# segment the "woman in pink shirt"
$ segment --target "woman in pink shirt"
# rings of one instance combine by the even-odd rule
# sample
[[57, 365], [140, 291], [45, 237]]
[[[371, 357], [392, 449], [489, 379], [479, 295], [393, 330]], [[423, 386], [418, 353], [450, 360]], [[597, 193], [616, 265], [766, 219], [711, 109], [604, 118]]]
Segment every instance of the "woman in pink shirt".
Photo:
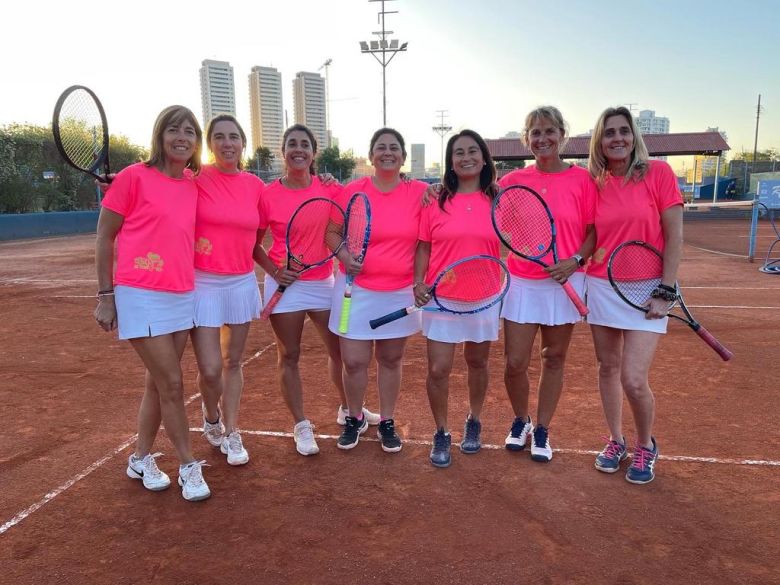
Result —
[[[314, 173], [314, 159], [317, 149], [317, 143], [311, 131], [304, 125], [297, 124], [284, 131], [282, 148], [287, 172], [281, 179], [266, 186], [261, 203], [260, 228], [256, 241], [261, 242], [267, 230], [271, 230], [272, 244], [268, 252], [259, 245], [255, 248], [255, 260], [265, 270], [264, 297], [270, 300], [279, 284], [287, 287], [270, 318], [277, 341], [279, 377], [282, 394], [294, 420], [294, 438], [297, 452], [306, 456], [318, 453], [319, 449], [314, 436], [314, 426], [305, 415], [301, 380], [298, 365], [303, 327], [307, 317], [312, 321], [328, 352], [329, 378], [341, 395], [342, 405], [346, 405], [342, 375], [342, 365], [338, 339], [328, 329], [334, 278], [332, 261], [301, 274], [286, 268], [285, 238], [287, 226], [294, 212], [303, 202], [314, 197], [336, 198], [343, 189], [338, 183], [324, 184]], [[373, 413], [366, 411], [368, 416], [375, 417]]]
[[[586, 170], [562, 161], [560, 155], [566, 140], [566, 125], [559, 110], [551, 105], [534, 109], [526, 116], [523, 137], [535, 158], [535, 165], [514, 171], [502, 177], [499, 183], [502, 188], [517, 184], [529, 186], [547, 202], [557, 227], [557, 244], [560, 261], [554, 266], [551, 253], [541, 260], [551, 265], [547, 270], [514, 254], [508, 258], [508, 267], [512, 275], [512, 282], [500, 315], [504, 319], [506, 364], [505, 383], [515, 417], [504, 446], [510, 450], [523, 450], [531, 435], [531, 456], [534, 461], [549, 462], [553, 454], [549, 438], [549, 428], [562, 392], [565, 360], [574, 325], [582, 319], [560, 284], [568, 280], [579, 294], [583, 297], [584, 281], [583, 266], [592, 252], [595, 239], [593, 226], [596, 189]], [[540, 354], [542, 367], [538, 387], [537, 421], [535, 427], [529, 415], [530, 386], [528, 370], [538, 330], [541, 334]]]
[[378, 435], [383, 451], [400, 452], [402, 444], [394, 425], [393, 415], [400, 389], [402, 359], [407, 337], [420, 330], [419, 312], [372, 331], [368, 321], [393, 309], [411, 305], [414, 301], [412, 289], [414, 256], [417, 244], [422, 195], [428, 185], [419, 181], [403, 181], [399, 172], [406, 158], [405, 143], [400, 133], [390, 128], [382, 128], [374, 133], [370, 142], [369, 157], [375, 169], [375, 176], [355, 180], [347, 185], [338, 200], [344, 209], [353, 193], [362, 192], [368, 196], [371, 208], [371, 232], [369, 246], [363, 263], [358, 263], [343, 246], [339, 252], [340, 270], [334, 289], [329, 328], [334, 334], [338, 332], [347, 271], [356, 275], [352, 293], [352, 302], [348, 332], [340, 337], [341, 354], [344, 365], [344, 382], [349, 410], [337, 447], [349, 450], [358, 444], [359, 435], [367, 431], [368, 421], [362, 411], [368, 380], [368, 369], [373, 352], [377, 363], [381, 421], [378, 428]]
[[263, 182], [252, 174], [242, 170], [241, 159], [246, 143], [246, 135], [233, 115], [222, 114], [211, 120], [206, 131], [206, 142], [215, 160], [213, 164], [205, 165], [195, 179], [199, 191], [195, 227], [195, 327], [192, 331], [192, 339], [199, 369], [198, 384], [202, 397], [204, 435], [211, 445], [220, 448], [231, 465], [247, 464], [249, 457], [236, 426], [243, 385], [241, 361], [251, 321], [259, 317], [261, 304], [253, 257], [259, 224], [259, 211]]
[[[430, 286], [442, 270], [453, 262], [472, 255], [485, 255], [499, 257], [499, 241], [492, 226], [491, 207], [498, 190], [495, 184], [496, 173], [487, 145], [480, 135], [471, 130], [463, 130], [450, 138], [446, 147], [444, 180], [437, 202], [422, 210], [414, 269], [414, 290], [417, 306], [430, 302]], [[456, 344], [464, 342], [464, 358], [466, 362], [470, 409], [466, 419], [463, 438], [459, 448], [466, 454], [477, 453], [481, 448], [480, 436], [481, 428], [480, 416], [488, 385], [488, 360], [491, 342], [498, 339], [500, 303], [485, 311], [469, 315], [426, 312], [422, 313], [422, 332], [427, 339], [428, 371], [426, 383], [428, 398], [436, 426], [430, 460], [435, 467], [448, 467], [451, 462], [450, 450], [451, 438], [447, 424], [449, 377], [452, 369]]]
[[607, 262], [613, 250], [627, 240], [643, 240], [663, 252], [662, 286], [673, 291], [681, 255], [683, 202], [675, 175], [667, 163], [648, 159], [648, 152], [633, 117], [626, 107], [606, 109], [598, 119], [591, 138], [589, 169], [599, 188], [595, 220], [597, 241], [587, 278], [589, 321], [599, 365], [599, 386], [605, 417], [610, 433], [606, 445], [595, 461], [595, 468], [606, 473], [618, 472], [621, 461], [628, 455], [622, 431], [622, 412], [623, 394], [627, 397], [636, 426], [637, 438], [631, 465], [626, 474], [626, 480], [639, 485], [654, 480], [654, 468], [658, 455], [658, 447], [652, 433], [655, 410], [654, 397], [648, 382], [649, 371], [660, 336], [666, 332], [668, 303], [659, 297], [651, 299], [647, 314], [637, 311], [621, 301], [611, 288], [607, 275]]
[[[99, 290], [95, 319], [105, 331], [118, 330], [120, 339], [128, 339], [146, 367], [145, 389], [138, 415], [138, 436], [135, 451], [129, 458], [127, 472], [128, 477], [142, 480], [144, 487], [156, 491], [170, 486], [169, 477], [157, 467], [152, 449], [161, 421], [177, 452], [180, 462], [178, 483], [186, 500], [201, 500], [209, 497], [210, 491], [202, 475], [202, 461], [196, 461], [192, 454], [187, 417], [183, 397], [182, 375], [180, 362], [194, 318], [194, 282], [193, 255], [197, 192], [193, 176], [199, 170], [202, 134], [195, 116], [184, 106], [170, 106], [161, 112], [155, 123], [149, 160], [128, 167], [116, 175], [103, 201], [97, 230], [96, 263]], [[115, 240], [117, 269], [113, 269]]]

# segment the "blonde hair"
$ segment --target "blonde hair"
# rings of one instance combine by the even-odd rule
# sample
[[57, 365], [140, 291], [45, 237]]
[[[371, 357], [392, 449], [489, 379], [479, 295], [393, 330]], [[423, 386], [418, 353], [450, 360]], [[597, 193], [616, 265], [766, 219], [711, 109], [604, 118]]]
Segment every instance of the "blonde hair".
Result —
[[522, 141], [527, 147], [529, 144], [528, 135], [533, 124], [540, 119], [546, 119], [553, 123], [560, 131], [562, 138], [559, 144], [559, 155], [567, 143], [569, 138], [567, 125], [559, 109], [550, 105], [545, 106], [540, 106], [528, 113], [525, 119], [522, 135]]
[[164, 132], [170, 125], [179, 125], [183, 122], [188, 122], [195, 128], [196, 138], [194, 151], [186, 166], [196, 174], [200, 171], [202, 146], [202, 131], [194, 114], [186, 107], [178, 105], [173, 105], [164, 109], [158, 116], [154, 125], [149, 159], [143, 162], [145, 164], [160, 169], [164, 162], [164, 151], [163, 146]]
[[624, 184], [631, 180], [638, 182], [642, 180], [647, 172], [649, 156], [648, 151], [641, 134], [632, 114], [626, 107], [611, 107], [604, 110], [598, 119], [593, 131], [590, 142], [588, 167], [591, 175], [601, 188], [609, 175], [608, 163], [601, 146], [601, 142], [604, 136], [606, 122], [610, 118], [616, 116], [623, 116], [627, 121], [634, 138], [632, 150], [630, 156], [630, 163], [624, 179]]

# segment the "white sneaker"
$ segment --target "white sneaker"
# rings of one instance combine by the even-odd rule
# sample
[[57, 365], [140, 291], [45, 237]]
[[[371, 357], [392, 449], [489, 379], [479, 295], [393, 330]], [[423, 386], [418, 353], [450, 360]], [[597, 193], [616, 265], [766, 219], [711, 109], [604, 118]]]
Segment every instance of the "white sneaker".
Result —
[[[380, 414], [371, 412], [367, 408], [363, 407], [362, 411], [364, 418], [368, 423], [369, 425], [374, 426], [378, 425], [381, 419]], [[338, 411], [337, 420], [337, 424], [344, 426], [346, 422], [346, 418], [349, 414], [349, 410], [340, 406]]]
[[140, 459], [136, 458], [134, 454], [131, 454], [128, 459], [128, 466], [126, 472], [129, 477], [135, 479], [141, 479], [145, 488], [154, 491], [160, 491], [169, 487], [171, 482], [168, 475], [161, 471], [157, 466], [155, 459], [162, 454], [158, 452], [154, 454], [148, 454], [144, 457]]
[[203, 500], [211, 496], [210, 491], [202, 475], [202, 466], [207, 465], [206, 460], [201, 461], [195, 461], [179, 468], [178, 484], [182, 487], [182, 495], [186, 501], [196, 501]]
[[220, 449], [223, 454], [227, 455], [227, 462], [231, 465], [242, 465], [247, 463], [249, 459], [248, 451], [243, 447], [241, 435], [238, 430], [233, 430], [230, 434], [225, 437], [220, 446]]
[[314, 427], [309, 420], [304, 420], [294, 425], [294, 437], [296, 445], [296, 449], [300, 454], [305, 456], [312, 455], [319, 453], [319, 449], [314, 436]]
[[531, 453], [532, 460], [540, 462], [548, 462], [552, 459], [553, 453], [549, 439], [549, 433], [548, 428], [538, 424], [534, 429], [532, 434]]
[[516, 451], [523, 450], [525, 447], [529, 436], [533, 430], [533, 425], [530, 417], [526, 420], [516, 417], [513, 421], [510, 431], [505, 440], [505, 448], [509, 450]]
[[212, 446], [216, 447], [220, 447], [223, 441], [225, 429], [220, 419], [215, 423], [211, 423], [206, 420], [205, 411], [202, 407], [203, 417], [203, 428], [204, 430], [203, 435]]

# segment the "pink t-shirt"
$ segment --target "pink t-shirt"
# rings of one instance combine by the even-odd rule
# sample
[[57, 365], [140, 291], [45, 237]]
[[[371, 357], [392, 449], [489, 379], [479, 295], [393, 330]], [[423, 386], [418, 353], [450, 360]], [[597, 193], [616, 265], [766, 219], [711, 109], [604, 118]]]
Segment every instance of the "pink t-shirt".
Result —
[[[517, 184], [529, 187], [539, 194], [546, 202], [555, 221], [557, 233], [556, 241], [559, 260], [569, 258], [578, 251], [586, 236], [586, 226], [594, 223], [597, 189], [587, 170], [573, 165], [561, 173], [548, 173], [538, 170], [536, 166], [511, 171], [499, 180], [499, 185], [503, 188]], [[507, 265], [511, 274], [530, 279], [542, 279], [550, 277], [542, 267], [535, 263], [524, 259], [514, 254], [509, 254]], [[549, 265], [554, 264], [552, 253], [550, 252], [540, 260]]]
[[155, 168], [139, 162], [126, 168], [116, 175], [102, 202], [103, 207], [123, 216], [124, 221], [117, 235], [116, 269], [114, 276], [114, 285], [125, 285], [139, 288], [170, 292], [184, 292], [194, 289], [194, 238], [197, 191], [192, 175], [188, 171], [182, 179], [170, 178]]
[[482, 191], [470, 193], [458, 193], [446, 202], [443, 211], [437, 201], [422, 209], [419, 231], [419, 240], [431, 243], [431, 252], [425, 282], [431, 285], [438, 274], [450, 264], [465, 257], [480, 254], [499, 257], [499, 240], [492, 226], [491, 215], [492, 201]]
[[631, 180], [623, 185], [624, 177], [610, 177], [599, 191], [595, 223], [597, 236], [596, 249], [588, 269], [588, 275], [607, 279], [607, 265], [609, 257], [614, 249], [623, 242], [631, 240], [642, 240], [654, 246], [661, 252], [664, 248], [664, 239], [661, 217], [662, 212], [675, 205], [682, 205], [683, 201], [676, 178], [670, 166], [662, 161], [650, 160], [648, 170], [643, 180], [637, 183]]
[[[379, 291], [388, 291], [401, 289], [412, 284], [414, 275], [414, 258], [418, 237], [422, 195], [428, 187], [426, 183], [414, 180], [408, 183], [402, 182], [392, 191], [385, 193], [380, 191], [374, 186], [372, 177], [364, 177], [351, 182], [347, 185], [338, 201], [342, 208], [346, 209], [350, 196], [357, 192], [364, 192], [368, 197], [371, 208], [371, 230], [369, 244], [361, 273], [355, 278], [355, 283], [364, 288]], [[344, 268], [340, 265], [340, 270], [344, 273]]]
[[198, 197], [195, 232], [195, 268], [206, 272], [231, 275], [249, 273], [254, 269], [253, 251], [256, 241], [260, 213], [259, 209], [261, 196], [264, 185], [260, 179], [249, 173], [228, 174], [211, 165], [205, 165], [195, 180], [198, 190]]
[[[281, 180], [277, 180], [265, 187], [260, 205], [260, 229], [266, 229], [270, 228], [272, 236], [272, 245], [267, 254], [275, 265], [285, 268], [287, 259], [286, 244], [286, 232], [287, 226], [294, 212], [304, 201], [316, 197], [321, 197], [336, 200], [343, 190], [342, 186], [336, 183], [324, 187], [317, 176], [312, 176], [312, 181], [309, 187], [302, 189], [289, 189], [282, 184]], [[300, 276], [300, 280], [324, 280], [333, 274], [333, 263], [331, 259], [324, 264], [307, 271]], [[322, 219], [326, 225], [330, 218], [326, 217]], [[323, 249], [325, 244], [323, 239]]]

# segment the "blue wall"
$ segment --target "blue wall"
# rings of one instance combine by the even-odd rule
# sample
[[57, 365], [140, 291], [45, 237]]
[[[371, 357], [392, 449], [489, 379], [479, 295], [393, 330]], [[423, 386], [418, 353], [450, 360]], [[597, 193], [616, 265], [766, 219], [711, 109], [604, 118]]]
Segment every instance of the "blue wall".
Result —
[[96, 231], [99, 211], [73, 211], [71, 212], [58, 212], [18, 214], [0, 214], [0, 241], [28, 238], [34, 238], [82, 233], [92, 233]]

